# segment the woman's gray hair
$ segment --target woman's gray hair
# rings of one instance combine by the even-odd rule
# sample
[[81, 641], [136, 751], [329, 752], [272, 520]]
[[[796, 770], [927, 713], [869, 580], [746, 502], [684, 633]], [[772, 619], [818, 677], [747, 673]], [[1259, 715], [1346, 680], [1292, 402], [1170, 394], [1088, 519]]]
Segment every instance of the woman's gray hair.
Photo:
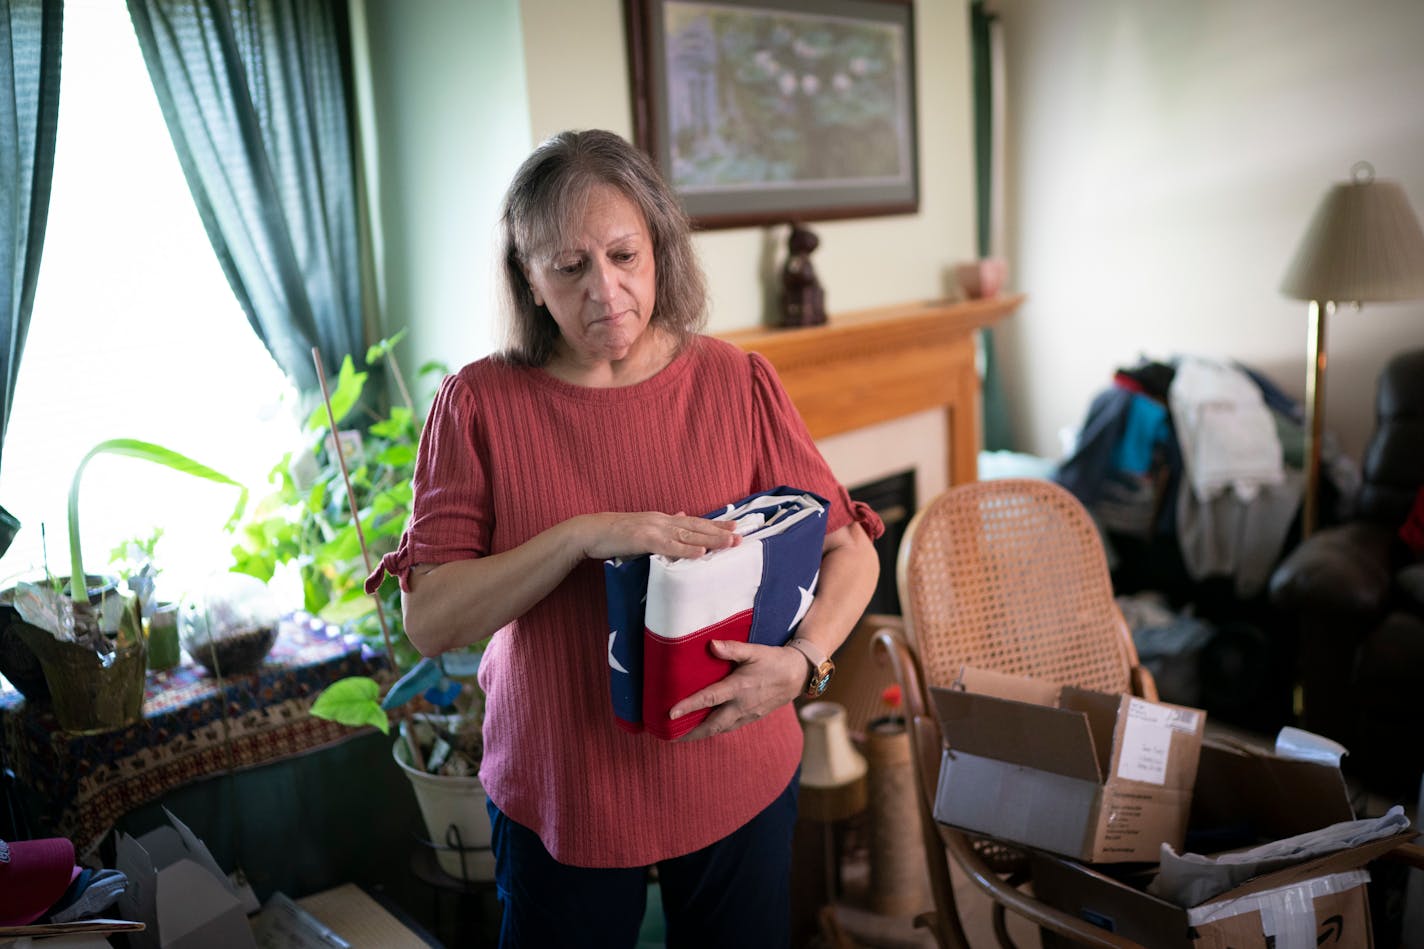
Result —
[[646, 154], [610, 131], [563, 131], [543, 141], [519, 167], [503, 199], [500, 220], [504, 291], [507, 318], [505, 358], [522, 365], [543, 366], [553, 357], [560, 329], [544, 306], [537, 305], [523, 267], [538, 256], [565, 244], [567, 229], [577, 225], [591, 190], [600, 184], [614, 187], [642, 211], [652, 241], [655, 267], [655, 301], [650, 323], [672, 334], [680, 348], [704, 327], [707, 307], [706, 281], [692, 243], [690, 222], [676, 197]]

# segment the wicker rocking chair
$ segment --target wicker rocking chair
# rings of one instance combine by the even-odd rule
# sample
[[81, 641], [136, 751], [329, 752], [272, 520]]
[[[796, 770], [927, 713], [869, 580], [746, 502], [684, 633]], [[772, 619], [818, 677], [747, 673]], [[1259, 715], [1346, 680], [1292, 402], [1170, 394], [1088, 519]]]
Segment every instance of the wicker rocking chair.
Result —
[[1157, 698], [1155, 683], [1140, 663], [1128, 628], [1115, 602], [1101, 540], [1088, 513], [1068, 491], [1047, 480], [1009, 479], [954, 486], [920, 510], [911, 523], [899, 551], [898, 582], [903, 614], [902, 624], [888, 623], [873, 636], [876, 650], [889, 663], [900, 686], [911, 738], [922, 834], [926, 847], [936, 911], [921, 917], [942, 947], [967, 947], [953, 892], [948, 855], [993, 902], [993, 926], [1001, 946], [1012, 947], [1004, 912], [1011, 909], [1037, 925], [1091, 946], [1128, 947], [1137, 945], [1040, 902], [1019, 887], [1027, 880], [1027, 862], [1019, 850], [985, 838], [976, 838], [938, 823], [931, 815], [942, 742], [928, 697], [928, 686], [949, 686], [964, 665], [1050, 680], [1059, 684]]

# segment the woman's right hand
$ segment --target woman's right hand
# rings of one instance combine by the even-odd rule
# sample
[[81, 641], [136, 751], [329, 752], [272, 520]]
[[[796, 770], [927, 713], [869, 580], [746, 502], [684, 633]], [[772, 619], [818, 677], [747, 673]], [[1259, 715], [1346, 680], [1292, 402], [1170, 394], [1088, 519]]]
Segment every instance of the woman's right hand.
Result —
[[680, 513], [669, 515], [658, 512], [604, 513], [579, 516], [580, 530], [586, 538], [583, 548], [586, 557], [599, 560], [645, 554], [656, 554], [679, 558], [697, 558], [710, 551], [736, 546], [742, 538], [734, 531], [735, 521], [715, 521]]

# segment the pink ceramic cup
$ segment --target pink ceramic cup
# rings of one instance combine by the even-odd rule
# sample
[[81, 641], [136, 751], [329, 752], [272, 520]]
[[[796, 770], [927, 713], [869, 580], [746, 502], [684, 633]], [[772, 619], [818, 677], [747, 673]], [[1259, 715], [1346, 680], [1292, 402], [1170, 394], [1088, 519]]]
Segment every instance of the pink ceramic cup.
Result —
[[1007, 264], [1004, 258], [982, 258], [975, 261], [959, 264], [955, 269], [956, 279], [965, 296], [971, 299], [981, 299], [992, 298], [998, 295], [1007, 275]]

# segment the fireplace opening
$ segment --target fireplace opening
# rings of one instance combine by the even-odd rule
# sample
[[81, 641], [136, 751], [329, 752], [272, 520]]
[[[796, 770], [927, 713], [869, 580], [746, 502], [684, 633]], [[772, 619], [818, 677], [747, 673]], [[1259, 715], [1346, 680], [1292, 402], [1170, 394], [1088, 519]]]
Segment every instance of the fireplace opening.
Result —
[[880, 573], [876, 589], [865, 612], [899, 615], [901, 611], [896, 578], [896, 564], [900, 544], [912, 515], [917, 508], [914, 471], [911, 469], [848, 489], [851, 500], [863, 502], [875, 510], [885, 524], [885, 531], [875, 543], [880, 565]]

